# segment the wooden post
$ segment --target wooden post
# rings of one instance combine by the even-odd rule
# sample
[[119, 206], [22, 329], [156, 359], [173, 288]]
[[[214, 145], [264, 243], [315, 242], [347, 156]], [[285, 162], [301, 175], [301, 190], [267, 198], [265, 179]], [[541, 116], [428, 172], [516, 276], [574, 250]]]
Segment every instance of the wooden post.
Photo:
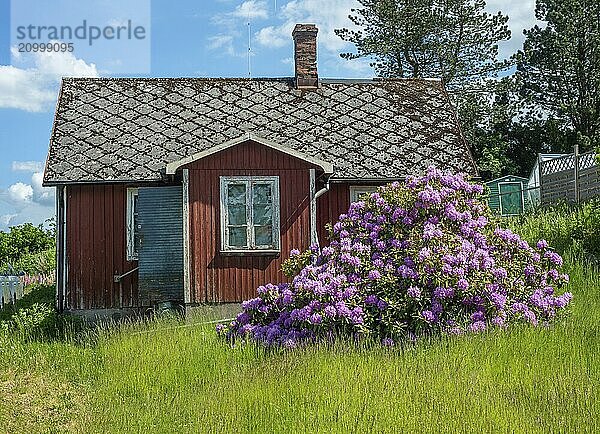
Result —
[[186, 306], [191, 303], [192, 299], [191, 281], [190, 246], [190, 230], [189, 226], [190, 220], [189, 197], [189, 169], [183, 169], [182, 201], [183, 239], [183, 262], [184, 302]]
[[539, 193], [539, 205], [542, 205], [543, 203], [542, 181], [543, 177], [542, 166], [542, 160], [541, 153], [538, 153], [538, 185], [537, 185]]
[[62, 266], [64, 260], [63, 253], [63, 232], [64, 228], [63, 223], [64, 216], [63, 211], [63, 197], [64, 189], [59, 186], [56, 189], [56, 266], [56, 286], [55, 301], [56, 307], [59, 312], [63, 312], [63, 287], [62, 283], [64, 278]]
[[574, 144], [574, 184], [575, 202], [578, 204], [580, 201], [579, 174], [579, 148], [578, 144]]

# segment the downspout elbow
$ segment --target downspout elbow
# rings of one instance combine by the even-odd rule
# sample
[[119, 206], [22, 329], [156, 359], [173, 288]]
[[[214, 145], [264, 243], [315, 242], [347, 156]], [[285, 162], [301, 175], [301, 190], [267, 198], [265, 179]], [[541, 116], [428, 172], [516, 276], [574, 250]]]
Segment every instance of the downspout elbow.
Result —
[[324, 187], [317, 192], [316, 193], [314, 197], [315, 201], [317, 199], [324, 194], [329, 191], [330, 187], [330, 184], [329, 177], [328, 177]]
[[[327, 179], [324, 187], [315, 193], [311, 200], [311, 212], [314, 213], [313, 220], [314, 218], [314, 224], [316, 224], [317, 216], [316, 218], [317, 204], [317, 199], [324, 194], [329, 191], [330, 187], [330, 180], [331, 174]], [[319, 246], [319, 241], [317, 232], [315, 227], [314, 230], [314, 242]]]

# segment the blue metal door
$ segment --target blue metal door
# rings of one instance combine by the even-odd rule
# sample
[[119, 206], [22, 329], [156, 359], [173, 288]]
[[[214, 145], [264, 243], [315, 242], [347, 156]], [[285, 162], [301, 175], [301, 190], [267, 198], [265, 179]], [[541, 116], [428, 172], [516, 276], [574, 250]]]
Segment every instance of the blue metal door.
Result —
[[183, 234], [182, 211], [182, 186], [156, 187], [140, 188], [138, 198], [138, 218], [140, 242], [139, 253], [139, 283], [140, 299], [144, 304], [168, 301], [183, 301]]

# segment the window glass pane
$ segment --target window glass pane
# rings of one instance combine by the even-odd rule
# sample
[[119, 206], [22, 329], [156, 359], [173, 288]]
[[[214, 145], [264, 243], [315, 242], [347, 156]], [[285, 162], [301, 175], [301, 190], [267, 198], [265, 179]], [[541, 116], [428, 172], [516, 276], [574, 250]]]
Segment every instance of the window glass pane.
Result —
[[256, 204], [272, 204], [272, 191], [271, 184], [253, 184], [253, 202], [256, 206]]
[[263, 225], [272, 224], [273, 212], [272, 205], [265, 205], [254, 203], [253, 206], [253, 216], [255, 225]]
[[272, 226], [254, 226], [255, 234], [255, 244], [258, 246], [271, 246], [273, 243]]
[[352, 190], [352, 194], [351, 201], [354, 202], [367, 199], [372, 193], [377, 191], [377, 187], [372, 186], [374, 187], [368, 187], [356, 188]]
[[247, 229], [244, 225], [244, 227], [229, 227], [229, 247], [247, 247]]
[[228, 205], [228, 221], [230, 225], [247, 225], [246, 209], [246, 205]]
[[228, 205], [242, 205], [246, 204], [246, 184], [228, 184], [227, 189], [228, 187]]

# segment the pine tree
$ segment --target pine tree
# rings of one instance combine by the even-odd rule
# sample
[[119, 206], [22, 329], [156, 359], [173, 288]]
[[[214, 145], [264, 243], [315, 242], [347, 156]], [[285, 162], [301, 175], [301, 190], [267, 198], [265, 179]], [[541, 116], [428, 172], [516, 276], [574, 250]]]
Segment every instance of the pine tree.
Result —
[[516, 57], [520, 93], [527, 103], [527, 107], [540, 119], [553, 118], [561, 122], [563, 126], [579, 137], [580, 145], [583, 151], [600, 144], [600, 2], [596, 0], [537, 0], [535, 17], [547, 23], [545, 27], [536, 26], [524, 32], [526, 38], [523, 48]]
[[349, 17], [359, 30], [339, 29], [336, 34], [355, 45], [358, 52], [341, 54], [343, 58], [352, 59], [362, 57], [372, 58], [376, 74], [382, 77], [440, 77], [449, 89], [455, 91], [467, 86], [471, 87], [507, 68], [507, 60], [498, 60], [498, 42], [509, 39], [511, 35], [507, 25], [508, 17], [499, 12], [493, 15], [485, 11], [485, 0], [359, 0], [362, 8], [352, 10]]

